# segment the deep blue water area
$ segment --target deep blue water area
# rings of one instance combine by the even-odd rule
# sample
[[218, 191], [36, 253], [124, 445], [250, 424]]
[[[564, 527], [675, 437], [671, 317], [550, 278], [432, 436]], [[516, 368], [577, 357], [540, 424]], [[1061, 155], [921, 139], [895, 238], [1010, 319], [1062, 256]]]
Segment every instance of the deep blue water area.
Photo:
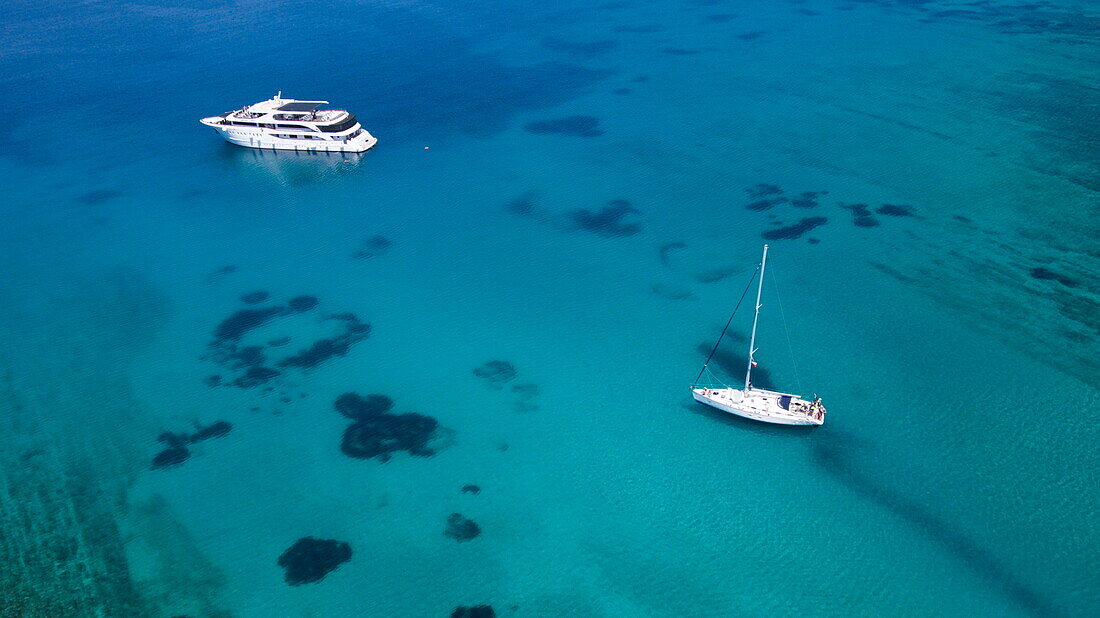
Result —
[[[856, 0], [600, 2], [211, 2], [8, 2], [0, 22], [0, 87], [3, 91], [0, 224], [0, 615], [219, 616], [371, 616], [1094, 615], [1100, 612], [1099, 433], [1091, 418], [1100, 408], [1100, 158], [1097, 141], [1100, 11], [1078, 0]], [[754, 373], [757, 385], [825, 398], [827, 423], [812, 429], [757, 425], [693, 403], [688, 389], [748, 281], [765, 241], [771, 246]], [[364, 155], [310, 155], [229, 146], [197, 120], [281, 93], [351, 110], [380, 143]], [[745, 300], [704, 377], [719, 384], [743, 381], [751, 318]]]

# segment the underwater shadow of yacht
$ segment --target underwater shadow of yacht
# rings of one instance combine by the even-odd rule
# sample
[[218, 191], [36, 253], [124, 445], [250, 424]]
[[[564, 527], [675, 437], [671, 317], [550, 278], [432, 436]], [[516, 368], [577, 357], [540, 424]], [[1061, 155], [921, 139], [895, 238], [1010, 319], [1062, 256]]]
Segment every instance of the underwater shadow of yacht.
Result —
[[334, 178], [351, 175], [360, 171], [360, 165], [370, 151], [363, 153], [338, 153], [302, 152], [246, 148], [223, 142], [218, 155], [230, 168], [247, 175], [264, 179], [274, 179], [284, 185], [297, 186], [330, 180]]
[[927, 511], [919, 502], [874, 481], [861, 473], [847, 454], [861, 447], [860, 441], [852, 436], [830, 430], [822, 430], [811, 442], [811, 457], [819, 469], [825, 470], [851, 490], [889, 511], [925, 533], [970, 567], [981, 578], [999, 587], [1012, 601], [1031, 614], [1046, 616], [1061, 615], [1048, 600], [1019, 580], [1000, 563], [991, 552], [981, 547], [949, 522]]

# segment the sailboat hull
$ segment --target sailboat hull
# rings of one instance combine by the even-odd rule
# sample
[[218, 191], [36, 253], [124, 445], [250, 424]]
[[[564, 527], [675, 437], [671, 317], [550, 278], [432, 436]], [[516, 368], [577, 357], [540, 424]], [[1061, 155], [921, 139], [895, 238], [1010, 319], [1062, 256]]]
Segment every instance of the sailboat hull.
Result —
[[787, 425], [820, 426], [824, 421], [824, 413], [809, 410], [810, 403], [794, 395], [759, 389], [751, 389], [746, 392], [738, 389], [726, 388], [721, 389], [703, 388], [693, 388], [692, 393], [695, 400], [728, 413], [759, 422]]

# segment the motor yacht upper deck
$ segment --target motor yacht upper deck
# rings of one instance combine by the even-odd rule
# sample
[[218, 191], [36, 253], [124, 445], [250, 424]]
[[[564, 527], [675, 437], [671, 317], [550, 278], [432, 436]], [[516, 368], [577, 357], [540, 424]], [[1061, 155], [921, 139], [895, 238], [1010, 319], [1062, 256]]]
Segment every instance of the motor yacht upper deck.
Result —
[[[373, 146], [377, 140], [361, 127], [354, 115], [346, 110], [332, 109], [318, 110], [329, 101], [282, 99], [281, 92], [272, 98], [228, 113], [201, 119], [202, 123], [221, 132], [226, 140], [242, 146], [288, 150], [309, 151], [361, 152]], [[315, 142], [339, 142], [339, 146], [329, 143], [321, 144]]]
[[337, 122], [351, 115], [347, 110], [317, 110], [322, 105], [329, 103], [325, 101], [312, 101], [280, 100], [272, 99], [225, 114], [224, 117], [227, 122], [242, 121], [255, 121], [260, 124], [265, 120], [292, 121], [298, 122], [321, 123]]

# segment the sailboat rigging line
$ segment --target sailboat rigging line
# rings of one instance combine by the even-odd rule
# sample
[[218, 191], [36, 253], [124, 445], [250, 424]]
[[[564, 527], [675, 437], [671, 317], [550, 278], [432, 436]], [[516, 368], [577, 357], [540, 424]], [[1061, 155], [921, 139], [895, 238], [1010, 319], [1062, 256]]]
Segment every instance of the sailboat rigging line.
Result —
[[772, 272], [772, 279], [777, 301], [779, 305], [781, 316], [781, 320], [783, 324], [793, 367], [796, 379], [796, 384], [798, 385], [799, 393], [803, 392], [801, 386], [796, 357], [794, 353], [784, 312], [778, 285], [776, 281], [774, 266]]
[[693, 389], [698, 383], [710, 362], [717, 351], [719, 346], [731, 323], [733, 318], [748, 292], [760, 269], [758, 265], [736, 305], [727, 322], [722, 330], [720, 335], [698, 375], [691, 387]]

